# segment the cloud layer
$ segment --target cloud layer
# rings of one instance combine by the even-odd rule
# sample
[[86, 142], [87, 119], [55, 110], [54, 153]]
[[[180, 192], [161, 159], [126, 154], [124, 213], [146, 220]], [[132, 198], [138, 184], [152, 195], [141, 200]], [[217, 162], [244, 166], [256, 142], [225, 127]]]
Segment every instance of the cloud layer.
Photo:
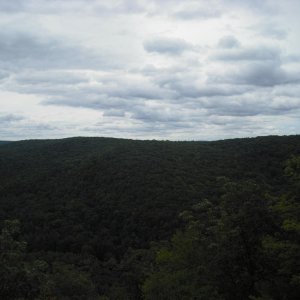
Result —
[[0, 139], [9, 139], [61, 137], [78, 135], [168, 139], [201, 139], [210, 140], [222, 138], [274, 134], [299, 134], [300, 126], [298, 119], [300, 113], [299, 30], [297, 23], [300, 4], [297, 0], [277, 1], [259, 1], [213, 0], [209, 8], [206, 1], [152, 0], [148, 1], [140, 0], [104, 1], [100, 0], [46, 1], [24, 0], [8, 1], [0, 0]]

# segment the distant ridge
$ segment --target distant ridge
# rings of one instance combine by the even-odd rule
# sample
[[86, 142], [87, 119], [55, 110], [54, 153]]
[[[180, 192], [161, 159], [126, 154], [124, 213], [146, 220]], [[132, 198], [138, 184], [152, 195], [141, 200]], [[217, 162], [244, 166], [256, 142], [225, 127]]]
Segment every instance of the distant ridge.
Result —
[[11, 143], [11, 141], [0, 141], [0, 145], [7, 144], [7, 143]]

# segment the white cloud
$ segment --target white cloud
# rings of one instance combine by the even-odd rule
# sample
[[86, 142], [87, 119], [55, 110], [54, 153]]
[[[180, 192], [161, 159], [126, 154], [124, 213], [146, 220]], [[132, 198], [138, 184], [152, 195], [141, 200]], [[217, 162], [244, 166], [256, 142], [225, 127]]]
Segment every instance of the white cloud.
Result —
[[279, 1], [263, 0], [256, 1], [214, 0], [207, 6], [207, 1], [151, 0], [80, 0], [68, 1], [24, 0], [8, 1], [0, 0], [0, 124], [0, 139], [15, 139], [35, 137], [62, 137], [76, 135], [95, 135], [140, 138], [185, 139], [206, 139], [269, 134], [290, 134], [300, 130], [298, 119], [300, 111], [299, 97], [300, 85], [299, 58], [299, 31], [297, 11], [300, 5], [296, 0]]

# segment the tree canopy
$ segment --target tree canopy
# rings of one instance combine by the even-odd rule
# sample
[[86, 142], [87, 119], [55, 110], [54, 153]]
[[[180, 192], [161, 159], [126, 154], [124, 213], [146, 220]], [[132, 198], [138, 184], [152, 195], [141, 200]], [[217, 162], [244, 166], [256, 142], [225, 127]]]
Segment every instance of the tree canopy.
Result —
[[0, 260], [1, 268], [0, 299], [174, 299], [240, 299], [263, 300], [296, 299], [299, 294], [299, 242], [300, 136], [279, 137], [271, 136], [251, 139], [241, 139], [212, 142], [198, 142], [140, 141], [99, 138], [77, 138], [58, 140], [25, 141], [2, 144], [0, 148]]

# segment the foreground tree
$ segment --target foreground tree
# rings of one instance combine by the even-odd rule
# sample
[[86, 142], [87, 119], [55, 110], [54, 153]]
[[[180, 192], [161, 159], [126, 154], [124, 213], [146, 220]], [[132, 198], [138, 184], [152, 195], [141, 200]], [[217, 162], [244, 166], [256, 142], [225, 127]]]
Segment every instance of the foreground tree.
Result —
[[0, 295], [1, 299], [34, 299], [38, 293], [38, 283], [39, 279], [38, 274], [39, 268], [44, 266], [37, 264], [39, 263], [30, 264], [26, 261], [25, 256], [26, 244], [20, 236], [20, 225], [18, 220], [6, 220], [4, 223], [0, 236]]
[[7, 220], [4, 223], [0, 236], [0, 299], [8, 300], [17, 299], [43, 300], [74, 299], [99, 299], [96, 289], [90, 278], [89, 274], [85, 271], [79, 270], [74, 266], [60, 262], [55, 262], [49, 265], [44, 261], [39, 260], [35, 257], [32, 259], [29, 257], [34, 256], [26, 254], [26, 243], [22, 238], [20, 232], [20, 224], [18, 220]]
[[228, 182], [224, 187], [224, 193], [219, 204], [206, 200], [202, 201], [189, 212], [183, 213], [183, 217], [189, 222], [185, 231], [177, 233], [173, 238], [170, 246], [161, 248], [158, 252], [156, 262], [158, 266], [157, 272], [153, 273], [144, 284], [145, 299], [167, 299], [172, 292], [172, 299], [246, 299], [257, 294], [255, 284], [261, 274], [262, 264], [260, 249], [260, 240], [268, 225], [267, 206], [262, 193], [258, 186], [251, 182], [236, 184]]
[[271, 213], [275, 216], [275, 229], [270, 235], [266, 235], [263, 241], [263, 250], [267, 259], [268, 259], [270, 268], [272, 272], [272, 276], [261, 285], [263, 295], [268, 299], [285, 299], [294, 300], [299, 299], [300, 291], [300, 157], [294, 157], [286, 162], [285, 173], [289, 181], [289, 191], [277, 199], [273, 199], [272, 203], [270, 206]]
[[253, 182], [249, 181], [239, 183], [225, 182], [220, 199], [212, 201], [206, 200], [202, 201], [191, 210], [182, 214], [187, 223], [186, 229], [175, 234], [170, 243], [161, 247], [157, 252], [155, 268], [143, 285], [145, 299], [199, 299], [212, 300], [221, 299], [225, 300], [266, 299], [278, 299], [296, 300], [299, 296], [299, 278], [300, 245], [299, 234], [300, 230], [299, 215], [299, 174], [300, 166], [299, 159], [294, 158], [287, 163], [286, 170], [293, 182], [289, 192], [280, 198], [271, 197], [263, 189]]

